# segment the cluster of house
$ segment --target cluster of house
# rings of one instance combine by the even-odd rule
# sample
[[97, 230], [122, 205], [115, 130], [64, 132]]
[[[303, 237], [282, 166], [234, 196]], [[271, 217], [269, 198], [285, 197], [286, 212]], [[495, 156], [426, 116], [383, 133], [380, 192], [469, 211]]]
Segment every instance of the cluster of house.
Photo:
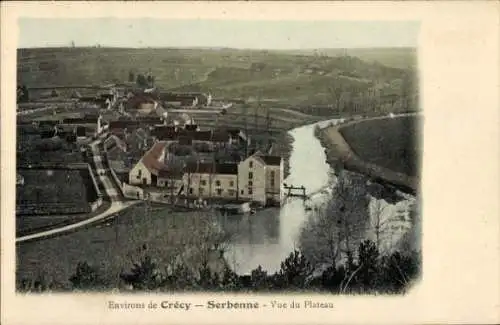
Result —
[[209, 106], [212, 101], [212, 95], [199, 92], [173, 93], [174, 92], [161, 92], [154, 88], [151, 89], [132, 89], [127, 91], [125, 100], [122, 105], [122, 109], [135, 110], [139, 112], [150, 112], [159, 107], [187, 107], [191, 108], [205, 106]]
[[100, 114], [84, 114], [83, 116], [71, 118], [45, 120], [25, 121], [18, 121], [17, 125], [23, 133], [39, 134], [41, 138], [50, 138], [57, 136], [67, 139], [71, 141], [85, 139], [89, 137], [94, 137], [102, 133], [105, 129], [105, 125]]
[[[110, 165], [119, 174], [122, 181], [131, 185], [146, 188], [154, 187], [155, 192], [164, 192], [166, 196], [193, 198], [208, 198], [259, 202], [263, 205], [281, 202], [281, 185], [283, 178], [283, 162], [281, 157], [267, 155], [257, 152], [247, 157], [235, 153], [235, 148], [241, 148], [250, 140], [240, 129], [200, 130], [196, 124], [188, 124], [183, 127], [161, 124], [160, 119], [150, 120], [150, 127], [145, 127], [137, 120], [109, 122], [109, 130], [111, 135], [104, 143], [106, 149], [110, 154]], [[185, 149], [188, 153], [180, 153], [174, 149]]]
[[181, 166], [169, 166], [169, 153], [168, 149], [169, 141], [158, 141], [151, 147], [130, 171], [128, 181], [129, 185], [154, 186], [164, 190], [166, 195], [179, 196], [191, 198], [215, 198], [258, 202], [264, 205], [280, 203], [281, 199], [281, 185], [283, 178], [283, 161], [281, 157], [265, 155], [258, 152], [237, 163], [222, 163], [214, 161], [207, 162], [199, 161], [184, 162]]

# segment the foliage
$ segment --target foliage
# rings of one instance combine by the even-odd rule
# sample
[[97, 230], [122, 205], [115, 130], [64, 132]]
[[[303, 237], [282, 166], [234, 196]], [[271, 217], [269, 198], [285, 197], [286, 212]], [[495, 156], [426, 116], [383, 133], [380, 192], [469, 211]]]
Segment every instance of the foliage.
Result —
[[21, 85], [17, 87], [17, 101], [20, 102], [24, 102], [29, 101], [30, 97], [28, 87], [27, 89], [26, 85]]
[[74, 289], [86, 290], [95, 289], [99, 289], [105, 287], [106, 281], [100, 276], [98, 268], [90, 266], [87, 262], [79, 262], [77, 265], [75, 274], [69, 279]]
[[133, 71], [129, 71], [128, 77], [128, 81], [130, 82], [134, 82], [135, 80], [135, 75]]
[[127, 284], [132, 286], [133, 289], [138, 290], [154, 290], [158, 288], [164, 281], [163, 276], [158, 266], [152, 259], [150, 256], [146, 256], [138, 263], [134, 263], [130, 273], [122, 273], [120, 276], [123, 281]]
[[147, 88], [148, 86], [148, 82], [146, 76], [145, 76], [142, 74], [137, 74], [136, 79], [136, 85], [141, 88]]
[[[184, 263], [177, 263], [161, 270], [159, 265], [147, 254], [139, 263], [135, 263], [129, 272], [120, 274], [120, 279], [134, 291], [181, 291], [185, 290], [237, 292], [244, 291], [266, 292], [273, 291], [319, 291], [339, 294], [348, 293], [405, 293], [419, 277], [421, 256], [415, 251], [406, 254], [395, 252], [380, 257], [374, 242], [365, 240], [358, 247], [356, 259], [353, 254], [348, 254], [347, 260], [337, 264], [333, 262], [325, 268], [314, 268], [300, 251], [295, 250], [282, 262], [280, 270], [270, 275], [259, 266], [248, 275], [238, 275], [227, 266], [221, 271], [216, 271], [206, 263], [202, 263], [196, 273]], [[72, 285], [71, 289], [88, 290], [113, 289], [113, 285], [101, 277], [98, 269], [85, 263], [78, 263], [75, 274], [69, 279]], [[24, 292], [42, 292], [55, 289], [67, 289], [63, 285], [51, 283], [44, 276], [38, 276], [35, 280], [21, 279], [17, 284], [18, 290]]]

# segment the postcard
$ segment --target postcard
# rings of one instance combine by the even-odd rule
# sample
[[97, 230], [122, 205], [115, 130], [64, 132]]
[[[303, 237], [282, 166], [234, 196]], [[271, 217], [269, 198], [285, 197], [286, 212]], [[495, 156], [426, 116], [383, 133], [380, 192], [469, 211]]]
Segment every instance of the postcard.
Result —
[[500, 321], [499, 307], [498, 130], [498, 4], [493, 3], [357, 2], [18, 2], [2, 4], [2, 184], [2, 315], [4, 324], [64, 324], [277, 323], [431, 323], [439, 322], [492, 323]]

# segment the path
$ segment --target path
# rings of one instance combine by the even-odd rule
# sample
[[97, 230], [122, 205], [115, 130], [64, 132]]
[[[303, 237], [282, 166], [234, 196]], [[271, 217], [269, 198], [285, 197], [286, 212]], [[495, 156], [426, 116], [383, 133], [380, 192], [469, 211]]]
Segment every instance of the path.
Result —
[[98, 180], [103, 184], [106, 195], [110, 199], [111, 203], [110, 207], [105, 211], [100, 214], [85, 220], [58, 228], [16, 238], [16, 243], [24, 242], [64, 233], [80, 228], [105, 219], [120, 211], [140, 202], [141, 201], [124, 201], [117, 184], [115, 184], [110, 175], [110, 170], [104, 166], [102, 154], [100, 150], [101, 145], [107, 134], [103, 134], [96, 140], [90, 144], [93, 156], [92, 158], [95, 164], [95, 170]]
[[[322, 133], [325, 135], [327, 158], [332, 155], [339, 159], [347, 168], [387, 182], [403, 188], [412, 192], [417, 192], [419, 187], [419, 179], [416, 177], [412, 177], [402, 173], [391, 170], [363, 160], [355, 154], [339, 131], [339, 127], [343, 127], [352, 124], [372, 120], [385, 119], [390, 118], [387, 116], [381, 116], [357, 120], [336, 126], [332, 126], [322, 129]], [[408, 113], [404, 114], [392, 115], [393, 118], [408, 116], [415, 116], [419, 114], [415, 113]]]

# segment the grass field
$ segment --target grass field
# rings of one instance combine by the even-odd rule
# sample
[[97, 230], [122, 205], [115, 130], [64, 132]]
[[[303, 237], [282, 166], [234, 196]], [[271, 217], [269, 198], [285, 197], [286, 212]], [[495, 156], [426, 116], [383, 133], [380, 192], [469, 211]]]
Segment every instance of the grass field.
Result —
[[[121, 271], [129, 271], [132, 265], [141, 255], [140, 247], [146, 245], [148, 254], [155, 258], [161, 265], [167, 266], [172, 256], [184, 251], [189, 246], [196, 245], [202, 236], [203, 231], [207, 229], [203, 215], [191, 212], [173, 212], [168, 207], [152, 205], [151, 214], [146, 214], [145, 205], [137, 205], [119, 213], [116, 219], [98, 226], [42, 241], [23, 243], [17, 246], [17, 262], [16, 279], [35, 278], [39, 275], [44, 275], [51, 281], [55, 281], [65, 286], [69, 286], [68, 279], [74, 272], [78, 262], [85, 261], [99, 268], [114, 287], [118, 287], [118, 276]], [[225, 230], [234, 235], [233, 240], [237, 242], [245, 242], [249, 232], [255, 232], [254, 240], [259, 240], [257, 233], [263, 233], [259, 227], [264, 227], [267, 232], [266, 236], [274, 238], [278, 235], [279, 224], [276, 224], [276, 219], [268, 215], [263, 215], [260, 221], [250, 229], [251, 224], [241, 216], [221, 220]]]
[[18, 237], [28, 235], [42, 231], [53, 229], [88, 219], [101, 213], [110, 207], [110, 202], [104, 200], [101, 206], [94, 211], [90, 213], [69, 214], [53, 215], [21, 215], [16, 216], [16, 236]]
[[45, 49], [18, 49], [18, 81], [30, 87], [36, 86], [97, 84], [127, 81], [130, 71], [137, 73], [146, 73], [150, 68], [156, 79], [156, 83], [160, 88], [184, 91], [209, 91], [216, 97], [243, 98], [247, 99], [258, 98], [272, 99], [287, 104], [327, 104], [332, 102], [331, 88], [341, 84], [363, 94], [376, 88], [386, 92], [401, 92], [397, 81], [402, 79], [407, 72], [416, 76], [415, 60], [416, 54], [413, 49], [388, 49], [354, 50], [346, 52], [351, 56], [345, 57], [343, 52], [327, 51], [325, 56], [318, 56], [312, 52], [243, 50], [231, 49], [167, 49], [71, 48], [47, 48]]
[[[18, 169], [18, 173], [24, 178], [24, 184], [16, 187], [16, 206], [26, 213], [33, 212], [33, 214], [50, 214], [81, 213], [90, 212], [89, 202], [94, 201], [97, 197], [88, 172], [79, 170], [43, 169]], [[31, 211], [31, 206], [36, 206], [35, 212]]]
[[420, 138], [420, 128], [421, 118], [412, 116], [404, 116], [402, 117], [370, 120], [357, 123], [350, 124], [339, 129], [341, 133], [351, 148], [358, 156], [367, 161], [392, 170], [403, 173], [410, 176], [419, 176], [420, 170], [421, 155]]

